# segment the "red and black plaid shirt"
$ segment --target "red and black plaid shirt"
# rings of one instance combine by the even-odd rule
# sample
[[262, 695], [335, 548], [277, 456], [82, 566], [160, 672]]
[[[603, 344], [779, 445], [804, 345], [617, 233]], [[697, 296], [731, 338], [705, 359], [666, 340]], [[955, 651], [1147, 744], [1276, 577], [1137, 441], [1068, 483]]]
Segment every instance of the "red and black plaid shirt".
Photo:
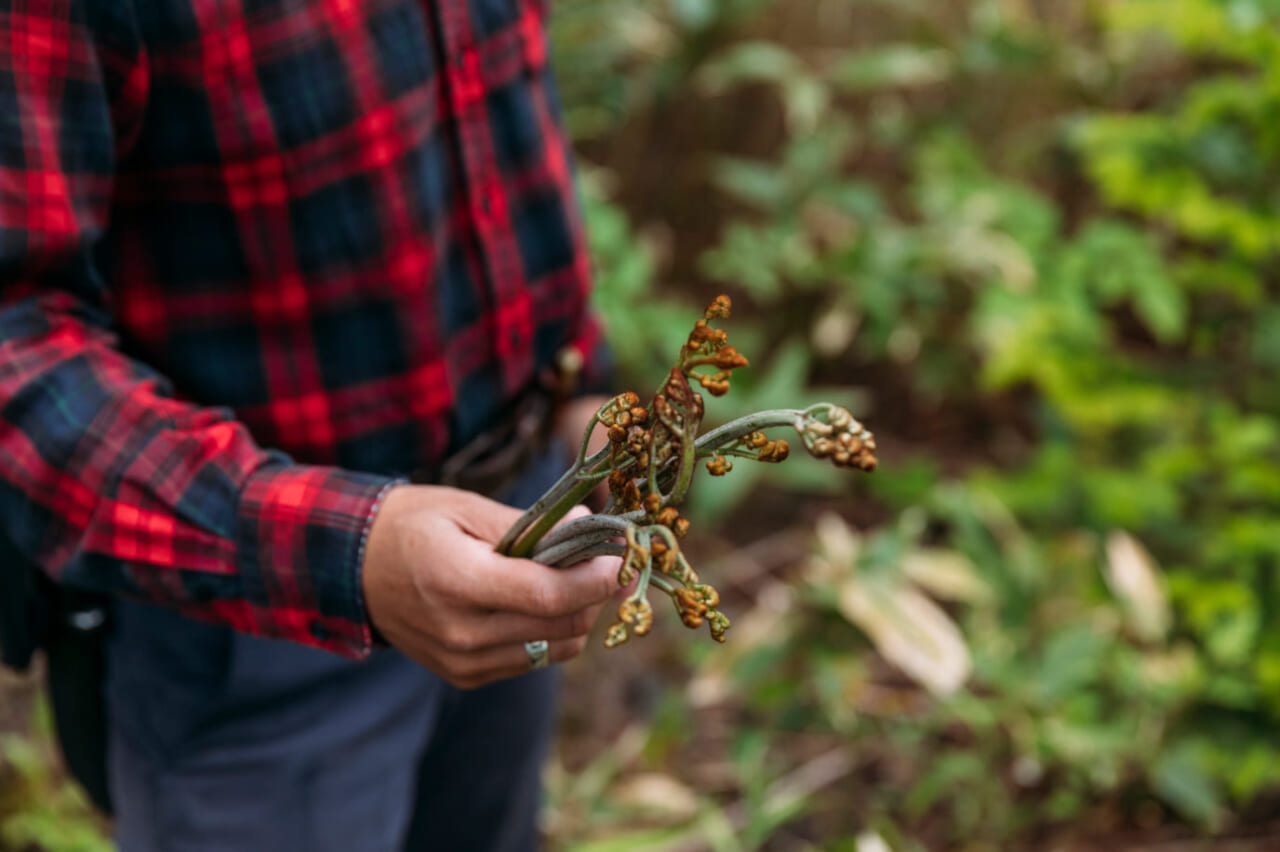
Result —
[[382, 491], [398, 475], [433, 461], [486, 426], [566, 344], [592, 353], [596, 331], [587, 311], [588, 269], [548, 65], [542, 0], [0, 0], [0, 531], [61, 582], [157, 602], [249, 632], [300, 641], [359, 656], [371, 646], [358, 580], [363, 540]]

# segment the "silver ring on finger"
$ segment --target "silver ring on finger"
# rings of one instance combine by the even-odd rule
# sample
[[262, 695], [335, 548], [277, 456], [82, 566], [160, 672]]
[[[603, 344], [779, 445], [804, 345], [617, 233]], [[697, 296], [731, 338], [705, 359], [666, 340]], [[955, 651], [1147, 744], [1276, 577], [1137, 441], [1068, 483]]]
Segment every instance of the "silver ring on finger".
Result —
[[547, 640], [537, 640], [524, 643], [524, 648], [528, 657], [530, 669], [535, 670], [543, 668], [547, 666], [549, 661], [549, 644]]

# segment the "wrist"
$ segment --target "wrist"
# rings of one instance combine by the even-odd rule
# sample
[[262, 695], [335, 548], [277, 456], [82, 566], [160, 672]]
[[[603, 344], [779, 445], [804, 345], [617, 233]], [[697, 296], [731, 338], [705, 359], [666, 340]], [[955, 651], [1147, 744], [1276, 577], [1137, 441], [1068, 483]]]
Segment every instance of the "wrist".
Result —
[[379, 493], [370, 508], [358, 550], [357, 567], [359, 574], [356, 585], [360, 608], [363, 613], [370, 635], [372, 644], [375, 649], [385, 649], [391, 647], [371, 616], [367, 603], [366, 578], [366, 561], [368, 556], [370, 540], [376, 520], [382, 512], [389, 497], [395, 489], [407, 484], [407, 480], [399, 479], [387, 483]]

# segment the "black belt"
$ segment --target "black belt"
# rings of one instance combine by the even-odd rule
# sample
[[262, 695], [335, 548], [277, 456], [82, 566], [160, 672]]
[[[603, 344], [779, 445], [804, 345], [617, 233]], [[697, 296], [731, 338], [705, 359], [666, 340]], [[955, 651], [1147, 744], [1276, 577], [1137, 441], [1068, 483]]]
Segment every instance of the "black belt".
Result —
[[535, 459], [545, 451], [556, 411], [558, 394], [536, 383], [504, 411], [494, 425], [436, 464], [424, 466], [409, 476], [413, 484], [434, 484], [454, 487], [492, 497], [497, 495], [521, 479]]

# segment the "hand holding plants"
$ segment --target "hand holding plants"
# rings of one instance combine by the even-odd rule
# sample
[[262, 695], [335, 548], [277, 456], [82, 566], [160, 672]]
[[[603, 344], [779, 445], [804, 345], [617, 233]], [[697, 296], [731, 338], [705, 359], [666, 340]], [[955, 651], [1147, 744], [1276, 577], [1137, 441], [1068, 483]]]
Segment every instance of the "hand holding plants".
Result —
[[527, 672], [530, 665], [522, 643], [542, 639], [550, 640], [550, 662], [566, 661], [580, 653], [602, 605], [616, 590], [617, 559], [589, 559], [562, 571], [528, 560], [497, 554], [493, 545], [520, 512], [476, 494], [446, 487], [405, 485], [390, 489], [370, 531], [363, 568], [363, 586], [369, 617], [390, 644], [457, 687], [471, 688]]
[[[500, 553], [531, 558], [549, 565], [568, 565], [607, 553], [623, 557], [616, 584], [635, 587], [618, 608], [619, 621], [610, 627], [605, 643], [609, 648], [650, 631], [654, 614], [645, 594], [652, 585], [670, 597], [684, 625], [695, 629], [706, 622], [715, 641], [723, 642], [730, 619], [717, 609], [721, 597], [713, 586], [703, 583], [680, 551], [678, 540], [687, 534], [690, 522], [679, 513], [700, 460], [711, 475], [722, 476], [732, 471], [734, 457], [774, 463], [786, 460], [790, 447], [785, 439], [770, 439], [764, 430], [780, 426], [794, 427], [810, 454], [839, 466], [871, 471], [876, 466], [874, 437], [844, 408], [823, 402], [802, 410], [781, 409], [757, 412], [699, 436], [704, 410], [702, 396], [693, 389], [693, 382], [717, 397], [729, 392], [732, 371], [749, 363], [710, 321], [730, 316], [730, 300], [722, 295], [712, 302], [692, 330], [666, 380], [646, 407], [634, 392], [623, 393], [599, 407], [587, 424], [575, 463], [549, 491], [511, 525], [497, 546]], [[552, 531], [567, 512], [604, 481], [611, 494], [603, 513], [573, 520]], [[597, 423], [607, 428], [608, 445], [588, 456], [590, 438]]]

